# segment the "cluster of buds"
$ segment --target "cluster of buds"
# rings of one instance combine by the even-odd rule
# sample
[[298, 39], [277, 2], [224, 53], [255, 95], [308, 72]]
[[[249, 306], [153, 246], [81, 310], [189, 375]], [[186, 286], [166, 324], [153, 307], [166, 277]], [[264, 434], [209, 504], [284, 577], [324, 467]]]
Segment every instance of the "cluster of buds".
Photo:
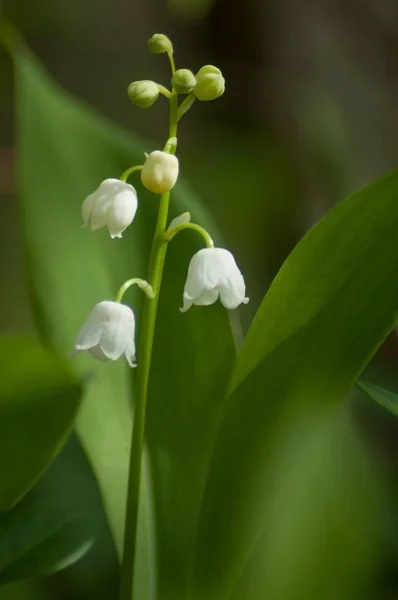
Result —
[[[119, 179], [106, 179], [83, 201], [82, 212], [84, 226], [90, 225], [92, 231], [107, 228], [111, 238], [121, 238], [122, 234], [133, 221], [138, 207], [138, 196], [135, 188], [126, 181], [131, 174], [140, 170], [142, 185], [155, 194], [168, 194], [177, 182], [179, 171], [179, 163], [175, 153], [177, 142], [176, 137], [170, 137], [163, 150], [156, 150], [147, 155], [143, 165], [136, 165], [126, 170]], [[190, 213], [185, 213], [172, 221], [168, 229], [162, 233], [165, 245], [180, 231], [187, 228], [195, 230], [203, 236], [207, 247], [197, 252], [191, 259], [183, 294], [183, 305], [180, 310], [185, 313], [192, 305], [205, 306], [214, 304], [219, 298], [224, 307], [231, 310], [248, 301], [244, 280], [232, 254], [224, 248], [215, 248], [209, 234], [201, 226], [190, 223]], [[137, 284], [146, 294], [149, 300], [154, 299], [154, 291], [149, 282], [135, 278], [124, 283], [117, 294], [115, 301], [102, 301], [94, 307], [76, 338], [74, 354], [87, 350], [99, 361], [116, 360], [124, 355], [131, 367], [135, 367], [135, 318], [133, 310], [121, 301], [126, 290], [133, 284]], [[128, 88], [128, 94], [136, 105], [145, 108], [152, 105], [161, 93], [176, 102], [180, 94], [187, 95], [175, 112], [173, 130], [177, 130], [177, 122], [191, 107], [195, 99], [206, 101], [213, 100], [224, 94], [225, 82], [220, 70], [216, 67], [209, 65], [202, 67], [195, 76], [189, 69], [175, 69], [172, 44], [165, 34], [155, 34], [148, 42], [149, 49], [156, 54], [168, 53], [172, 69], [171, 91], [159, 84], [149, 80], [133, 82]]]
[[[225, 80], [220, 70], [216, 67], [212, 65], [205, 65], [198, 70], [196, 75], [189, 69], [185, 68], [174, 70], [171, 80], [171, 90], [169, 90], [162, 85], [150, 80], [136, 81], [130, 84], [128, 88], [128, 94], [133, 103], [142, 108], [148, 108], [156, 101], [160, 93], [168, 97], [174, 93], [184, 95], [192, 94], [192, 100], [209, 101], [219, 98], [225, 92]], [[151, 52], [158, 54], [167, 53], [171, 58], [173, 54], [173, 47], [171, 42], [164, 34], [154, 34], [148, 42], [148, 46]]]

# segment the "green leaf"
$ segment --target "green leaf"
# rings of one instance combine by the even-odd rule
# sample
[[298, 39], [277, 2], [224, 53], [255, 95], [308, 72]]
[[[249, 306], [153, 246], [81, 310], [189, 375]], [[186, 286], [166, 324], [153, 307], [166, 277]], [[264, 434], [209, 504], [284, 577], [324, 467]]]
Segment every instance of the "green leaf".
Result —
[[8, 510], [17, 503], [26, 492], [30, 489], [41, 474], [49, 465], [64, 443], [72, 427], [81, 398], [81, 387], [66, 361], [59, 358], [54, 352], [44, 349], [38, 341], [34, 340], [14, 338], [0, 338], [0, 512]]
[[[237, 568], [233, 576], [231, 595], [232, 600], [259, 600], [264, 597], [273, 600], [300, 600], [304, 598], [321, 598], [325, 600], [359, 600], [367, 596], [370, 580], [380, 559], [378, 544], [380, 535], [377, 531], [378, 516], [382, 510], [379, 491], [382, 486], [371, 457], [351, 422], [347, 410], [323, 411], [312, 406], [308, 411], [302, 410], [284, 431], [272, 458], [276, 472], [267, 469], [267, 479], [257, 483], [270, 486], [259, 512], [253, 520], [260, 526], [255, 546], [246, 561], [244, 569]], [[266, 530], [261, 536], [261, 524]], [[239, 528], [239, 518], [235, 530]]]
[[[269, 290], [256, 316], [245, 341], [229, 386], [229, 392], [218, 433], [201, 514], [192, 589], [202, 586], [209, 598], [227, 598], [235, 584], [237, 575], [247, 568], [256, 546], [272, 527], [268, 508], [276, 489], [287, 476], [280, 461], [286, 452], [292, 465], [300, 444], [289, 444], [288, 432], [301, 427], [301, 414], [312, 414], [315, 422], [319, 411], [334, 410], [394, 325], [398, 306], [398, 174], [394, 173], [368, 187], [337, 205], [300, 242], [286, 261]], [[331, 551], [331, 567], [324, 563], [323, 568], [335, 568], [342, 560], [355, 561], [354, 548], [349, 555], [337, 551], [338, 544]], [[335, 464], [332, 453], [323, 466], [329, 473], [338, 468], [342, 480], [350, 479], [344, 463]], [[302, 580], [296, 579], [296, 598], [312, 597]], [[256, 573], [264, 583], [263, 596], [267, 593], [266, 579], [274, 576], [267, 569]], [[299, 551], [309, 556], [319, 544], [318, 539], [316, 544], [307, 544]], [[370, 534], [365, 521], [356, 543], [360, 551], [361, 538]], [[352, 490], [352, 498], [361, 503], [361, 485]], [[321, 492], [321, 482], [314, 480], [312, 491], [317, 498]], [[281, 593], [284, 584], [282, 580], [275, 598], [292, 598]], [[291, 501], [295, 498], [295, 486], [289, 489]], [[272, 535], [266, 549], [272, 554]], [[299, 511], [292, 527], [299, 527]], [[320, 540], [329, 549], [329, 537]], [[331, 497], [318, 502], [334, 502]], [[345, 541], [342, 535], [340, 545], [344, 548]], [[274, 572], [282, 573], [282, 564]], [[327, 591], [333, 597], [333, 587]], [[303, 445], [307, 437], [302, 434]]]
[[374, 384], [360, 380], [359, 379], [356, 383], [359, 389], [360, 389], [373, 400], [389, 412], [393, 414], [394, 416], [398, 416], [398, 394], [392, 392]]
[[[123, 281], [133, 276], [145, 277], [158, 206], [158, 198], [138, 184], [139, 208], [136, 220], [120, 240], [110, 240], [106, 231], [93, 233], [81, 229], [80, 211], [83, 199], [106, 177], [118, 177], [129, 165], [142, 163], [144, 152], [154, 148], [124, 133], [103, 119], [93, 115], [55, 86], [21, 42], [3, 33], [15, 59], [20, 162], [23, 220], [31, 284], [38, 319], [45, 336], [65, 352], [71, 349], [77, 332], [93, 305], [106, 298], [112, 298]], [[179, 234], [170, 244], [160, 301], [152, 364], [147, 413], [147, 456], [152, 478], [146, 472], [139, 521], [139, 557], [136, 576], [142, 579], [137, 592], [140, 598], [151, 597], [154, 578], [153, 541], [154, 532], [156, 537], [157, 584], [159, 597], [171, 593], [178, 596], [185, 589], [202, 492], [222, 397], [235, 357], [234, 342], [227, 313], [221, 306], [193, 309], [183, 316], [180, 311], [184, 281], [191, 256], [201, 245], [200, 237], [191, 232]], [[79, 367], [92, 369], [93, 373], [77, 424], [78, 433], [96, 474], [115, 541], [120, 554], [124, 516], [128, 452], [131, 427], [129, 378], [122, 362], [102, 365], [80, 355], [74, 362]], [[170, 219], [187, 210], [218, 239], [214, 224], [188, 187], [179, 182], [173, 191]], [[129, 291], [126, 299], [136, 310], [139, 330], [142, 296], [139, 291]], [[157, 515], [155, 533], [151, 515], [155, 508]], [[137, 119], [142, 118], [139, 109], [133, 109]]]
[[88, 528], [86, 518], [80, 515], [70, 515], [59, 507], [54, 506], [47, 502], [32, 501], [28, 496], [12, 510], [0, 516], [0, 584], [5, 584], [16, 580], [36, 578], [56, 572], [71, 565], [82, 557], [93, 544], [94, 538]]

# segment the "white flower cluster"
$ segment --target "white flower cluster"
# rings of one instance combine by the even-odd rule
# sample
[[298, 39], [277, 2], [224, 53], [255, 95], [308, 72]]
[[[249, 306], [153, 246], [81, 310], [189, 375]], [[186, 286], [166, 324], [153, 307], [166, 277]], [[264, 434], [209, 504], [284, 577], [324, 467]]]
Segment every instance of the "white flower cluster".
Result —
[[[246, 288], [244, 280], [232, 254], [228, 250], [221, 248], [206, 248], [199, 251], [192, 257], [189, 267], [183, 295], [183, 305], [180, 312], [186, 312], [192, 305], [205, 306], [213, 304], [219, 298], [224, 307], [230, 310], [236, 309], [241, 303], [246, 304], [249, 300], [245, 295]], [[103, 301], [96, 305], [81, 329], [75, 342], [75, 354], [87, 349], [97, 360], [117, 360], [124, 354], [131, 368], [135, 366], [135, 344], [134, 340], [135, 326], [135, 319], [134, 314], [130, 307], [117, 302]]]
[[[121, 238], [124, 231], [134, 220], [138, 206], [137, 192], [134, 187], [126, 182], [128, 176], [135, 171], [141, 171], [141, 183], [155, 194], [167, 194], [176, 184], [179, 172], [179, 161], [174, 154], [177, 146], [177, 137], [170, 137], [163, 151], [155, 150], [147, 156], [144, 164], [131, 167], [118, 179], [106, 179], [83, 201], [82, 212], [84, 226], [90, 225], [92, 231], [107, 228], [111, 238]], [[183, 305], [180, 310], [185, 313], [192, 305], [205, 306], [211, 305], [219, 299], [225, 308], [232, 310], [247, 302], [245, 282], [232, 254], [224, 248], [214, 248], [209, 234], [198, 225], [190, 224], [190, 213], [185, 213], [172, 222], [163, 240], [166, 245], [181, 229], [190, 227], [199, 231], [205, 239], [207, 247], [197, 252], [191, 259], [183, 294]], [[124, 292], [135, 282], [146, 293], [150, 302], [158, 291], [152, 289], [151, 284], [141, 279], [134, 278], [125, 282], [118, 293], [115, 301], [102, 301], [93, 308], [75, 340], [74, 355], [87, 350], [99, 361], [116, 360], [124, 355], [131, 367], [135, 367], [135, 317], [131, 307], [121, 303]], [[154, 34], [148, 43], [150, 50], [157, 54], [168, 53], [173, 71], [171, 91], [159, 84], [146, 80], [133, 82], [128, 89], [129, 96], [136, 105], [148, 109], [161, 93], [170, 99], [170, 114], [174, 124], [170, 129], [176, 135], [177, 123], [192, 105], [195, 98], [202, 101], [214, 100], [224, 93], [225, 81], [220, 70], [212, 65], [203, 66], [195, 75], [188, 69], [175, 69], [172, 57], [173, 49], [170, 40], [162, 34]], [[178, 107], [178, 94], [188, 95]]]

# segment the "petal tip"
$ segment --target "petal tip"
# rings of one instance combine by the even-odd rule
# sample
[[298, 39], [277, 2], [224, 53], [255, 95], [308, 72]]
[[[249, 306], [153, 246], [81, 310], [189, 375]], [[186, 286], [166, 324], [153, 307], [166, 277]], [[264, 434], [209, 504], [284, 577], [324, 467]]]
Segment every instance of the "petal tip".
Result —
[[127, 353], [125, 353], [125, 356], [129, 366], [132, 368], [136, 368], [137, 366], [136, 360], [136, 356], [129, 357]]

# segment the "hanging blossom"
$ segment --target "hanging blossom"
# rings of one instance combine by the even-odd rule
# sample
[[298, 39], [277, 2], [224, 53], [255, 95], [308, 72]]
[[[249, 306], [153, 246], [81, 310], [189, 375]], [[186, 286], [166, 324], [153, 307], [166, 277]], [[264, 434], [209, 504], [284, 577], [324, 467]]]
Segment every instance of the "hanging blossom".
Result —
[[[157, 223], [152, 250], [151, 265], [160, 265], [159, 257], [163, 247], [159, 240], [166, 244], [182, 229], [196, 230], [204, 238], [207, 247], [196, 253], [191, 260], [184, 290], [182, 312], [186, 311], [193, 305], [211, 305], [219, 298], [224, 307], [231, 310], [248, 301], [244, 279], [231, 252], [222, 248], [215, 248], [208, 232], [199, 225], [190, 222], [190, 214], [186, 213], [173, 220], [166, 231], [165, 225], [169, 199], [167, 195], [177, 183], [179, 172], [179, 161], [175, 155], [177, 144], [177, 124], [195, 102], [215, 100], [225, 92], [225, 80], [220, 70], [212, 65], [204, 65], [195, 75], [191, 70], [184, 68], [175, 70], [172, 43], [164, 34], [154, 34], [147, 43], [152, 53], [168, 55], [172, 69], [171, 89], [150, 80], [135, 81], [128, 86], [128, 94], [133, 103], [142, 108], [150, 108], [161, 94], [170, 100], [170, 118], [169, 137], [162, 151], [156, 150], [147, 155], [144, 164], [131, 166], [117, 179], [105, 179], [95, 191], [86, 198], [82, 206], [84, 226], [90, 224], [92, 231], [107, 228], [112, 238], [119, 237], [134, 220], [138, 205], [137, 193], [134, 187], [126, 182], [128, 177], [137, 171], [141, 171], [141, 183], [153, 193], [164, 195], [161, 203], [162, 217]], [[75, 344], [74, 355], [87, 350], [98, 360], [116, 360], [124, 355], [131, 367], [135, 366], [135, 318], [132, 309], [121, 303], [125, 291], [133, 284], [137, 284], [151, 301], [160, 291], [160, 278], [154, 280], [154, 288], [147, 282], [138, 278], [132, 278], [123, 283], [116, 296], [116, 301], [103, 301], [95, 306], [78, 334]], [[146, 334], [150, 345], [153, 333], [147, 323]], [[180, 95], [187, 96], [179, 103]]]
[[102, 301], [93, 308], [89, 316], [83, 325], [75, 341], [73, 356], [87, 350], [91, 353], [94, 358], [101, 361], [112, 360], [116, 360], [124, 355], [131, 367], [135, 367], [136, 352], [135, 347], [135, 319], [133, 311], [126, 305], [112, 301]]
[[118, 179], [106, 179], [100, 185], [97, 190], [88, 196], [83, 203], [82, 210], [82, 216], [86, 227], [91, 218], [91, 230], [94, 231], [107, 227], [111, 238], [122, 238], [122, 232], [133, 222], [137, 209], [138, 203], [136, 190], [133, 186]]
[[235, 309], [242, 303], [247, 303], [245, 282], [232, 254], [227, 249], [215, 248], [209, 233], [200, 224], [191, 223], [189, 212], [174, 218], [168, 228], [169, 193], [177, 182], [179, 171], [179, 163], [176, 157], [178, 123], [195, 102], [216, 100], [225, 92], [225, 81], [221, 71], [213, 65], [205, 65], [196, 74], [185, 68], [176, 70], [171, 40], [163, 34], [154, 34], [148, 42], [149, 50], [156, 54], [167, 54], [171, 69], [170, 89], [150, 80], [133, 81], [128, 88], [128, 95], [134, 104], [144, 109], [151, 107], [161, 95], [169, 99], [169, 137], [162, 151], [157, 150], [146, 156], [145, 165], [132, 165], [122, 173], [119, 180], [107, 179], [83, 202], [82, 215], [86, 226], [91, 220], [91, 229], [95, 230], [107, 227], [111, 237], [119, 237], [133, 220], [137, 209], [137, 195], [135, 189], [125, 181], [135, 172], [141, 171], [141, 183], [155, 194], [161, 194], [148, 269], [148, 281], [134, 277], [124, 282], [117, 292], [114, 301], [102, 301], [94, 307], [75, 340], [74, 355], [88, 350], [99, 361], [116, 360], [125, 356], [130, 366], [135, 367], [135, 319], [133, 310], [121, 302], [125, 292], [136, 283], [152, 304], [144, 310], [140, 329], [142, 357], [138, 356], [139, 362], [139, 384], [134, 395], [134, 414], [129, 471], [130, 484], [127, 491], [127, 518], [124, 530], [124, 541], [119, 596], [125, 600], [132, 599], [133, 577], [137, 566], [135, 558], [142, 458], [146, 432], [145, 428], [146, 408], [151, 366], [151, 351], [154, 341], [156, 319], [167, 245], [181, 231], [192, 230], [201, 235], [207, 247], [196, 253], [191, 259], [184, 291], [182, 312], [186, 311], [193, 305], [211, 305], [218, 299], [228, 309]]
[[232, 254], [228, 250], [221, 248], [204, 248], [196, 253], [192, 258], [189, 267], [183, 295], [183, 306], [180, 312], [185, 312], [193, 305], [211, 305], [219, 298], [224, 307], [231, 310], [236, 308], [242, 303], [246, 304], [249, 300], [245, 295], [246, 289], [245, 282]]

